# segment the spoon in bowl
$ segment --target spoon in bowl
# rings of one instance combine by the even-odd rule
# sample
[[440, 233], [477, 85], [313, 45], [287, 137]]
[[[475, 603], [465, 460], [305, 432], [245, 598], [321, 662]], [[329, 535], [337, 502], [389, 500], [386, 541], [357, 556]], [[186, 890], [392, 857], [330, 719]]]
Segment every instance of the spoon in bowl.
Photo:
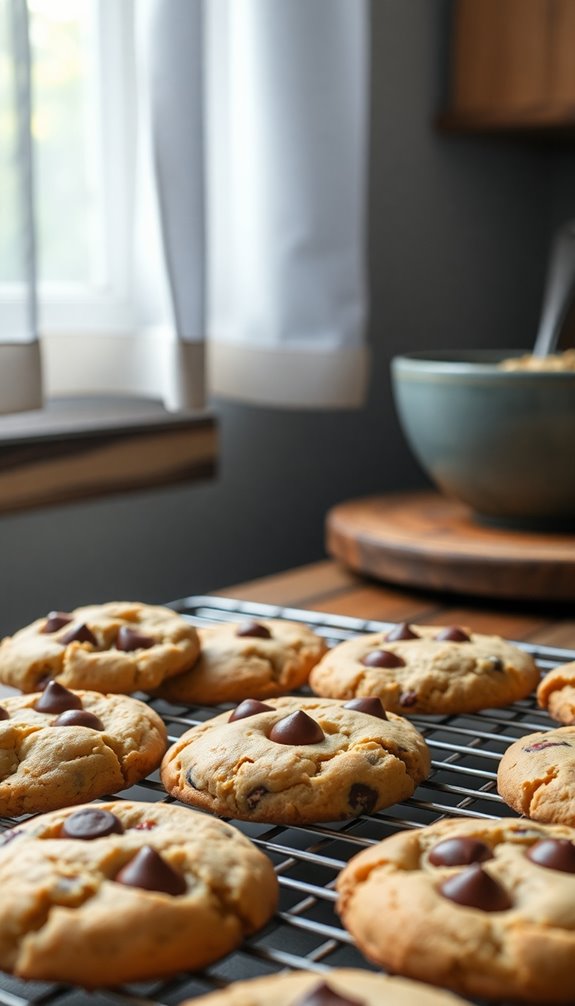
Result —
[[537, 337], [532, 355], [542, 357], [575, 346], [575, 221], [570, 221], [557, 231], [553, 244], [546, 282], [542, 310]]

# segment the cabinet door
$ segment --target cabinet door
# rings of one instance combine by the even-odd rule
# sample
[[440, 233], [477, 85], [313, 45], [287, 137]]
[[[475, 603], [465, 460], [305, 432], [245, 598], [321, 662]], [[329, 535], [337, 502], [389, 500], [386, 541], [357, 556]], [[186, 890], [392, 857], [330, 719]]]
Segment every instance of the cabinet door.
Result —
[[562, 32], [560, 23], [565, 15], [572, 18], [575, 13], [575, 0], [528, 0], [456, 0], [452, 56], [452, 86], [451, 107], [454, 112], [485, 116], [494, 121], [541, 110], [550, 103], [552, 86], [557, 90], [567, 86], [565, 82], [573, 76], [573, 46], [568, 60], [568, 46], [563, 40], [565, 69], [557, 78], [557, 84], [552, 85], [552, 38], [558, 44]]
[[549, 103], [557, 107], [564, 108], [566, 113], [575, 113], [575, 0], [552, 0], [549, 53]]

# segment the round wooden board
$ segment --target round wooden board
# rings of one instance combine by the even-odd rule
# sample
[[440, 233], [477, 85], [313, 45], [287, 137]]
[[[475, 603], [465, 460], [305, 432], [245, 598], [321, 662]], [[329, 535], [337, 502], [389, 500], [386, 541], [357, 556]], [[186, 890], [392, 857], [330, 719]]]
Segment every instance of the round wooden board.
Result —
[[328, 512], [326, 520], [326, 545], [329, 553], [356, 571], [390, 582], [419, 588], [512, 599], [575, 601], [575, 535], [536, 532], [498, 528], [479, 523], [464, 505], [432, 492], [370, 497], [338, 504]]

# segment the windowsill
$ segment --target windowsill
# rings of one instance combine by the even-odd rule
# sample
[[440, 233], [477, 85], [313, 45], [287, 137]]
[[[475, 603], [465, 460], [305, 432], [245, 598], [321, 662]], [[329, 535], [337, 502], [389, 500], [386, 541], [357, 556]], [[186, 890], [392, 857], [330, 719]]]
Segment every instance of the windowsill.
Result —
[[217, 456], [217, 424], [212, 413], [182, 414], [167, 413], [159, 401], [115, 397], [53, 399], [44, 410], [0, 416], [0, 513], [4, 513], [96, 498], [108, 495], [202, 480], [215, 475]]

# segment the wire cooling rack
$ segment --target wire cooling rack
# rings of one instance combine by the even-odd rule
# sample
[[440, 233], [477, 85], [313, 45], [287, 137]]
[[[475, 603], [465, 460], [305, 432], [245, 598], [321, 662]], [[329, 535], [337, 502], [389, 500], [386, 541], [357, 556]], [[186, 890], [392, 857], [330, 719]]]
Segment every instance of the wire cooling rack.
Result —
[[[199, 974], [180, 974], [171, 978], [90, 993], [73, 987], [39, 982], [25, 982], [0, 974], [0, 1002], [9, 1006], [110, 1006], [147, 1006], [160, 1003], [170, 1006], [225, 986], [230, 982], [300, 967], [323, 974], [334, 967], [361, 967], [376, 971], [356, 948], [335, 913], [335, 879], [346, 862], [360, 850], [400, 830], [422, 827], [446, 816], [492, 818], [515, 815], [499, 798], [496, 789], [497, 763], [508, 745], [526, 733], [550, 728], [552, 723], [530, 698], [503, 709], [485, 710], [477, 714], [434, 717], [412, 716], [412, 721], [425, 737], [432, 754], [432, 775], [409, 799], [386, 810], [327, 825], [290, 827], [232, 822], [271, 857], [280, 883], [280, 906], [272, 921], [238, 950]], [[168, 605], [199, 626], [246, 617], [287, 619], [309, 625], [332, 645], [358, 634], [386, 630], [392, 624], [207, 596], [194, 596], [175, 601]], [[196, 723], [205, 721], [230, 706], [212, 707], [174, 705], [140, 696], [151, 704], [165, 721], [171, 742]], [[534, 656], [543, 671], [575, 658], [575, 651], [518, 643]], [[173, 802], [165, 793], [156, 774], [120, 795], [127, 799]], [[15, 822], [0, 818], [1, 829], [13, 826]]]

